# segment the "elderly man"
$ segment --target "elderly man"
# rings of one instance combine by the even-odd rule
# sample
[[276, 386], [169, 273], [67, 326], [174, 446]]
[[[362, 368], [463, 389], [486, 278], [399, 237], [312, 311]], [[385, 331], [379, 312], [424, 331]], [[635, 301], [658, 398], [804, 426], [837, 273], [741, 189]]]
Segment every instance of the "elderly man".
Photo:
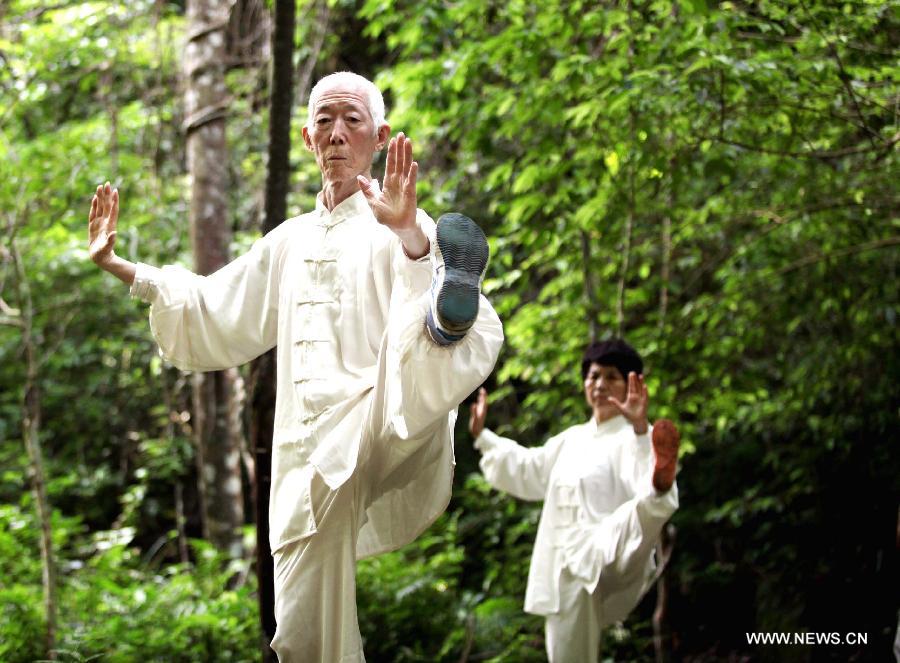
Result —
[[589, 345], [581, 361], [585, 397], [594, 414], [589, 422], [575, 426], [548, 440], [542, 447], [525, 448], [484, 428], [488, 396], [483, 388], [470, 412], [470, 430], [482, 455], [480, 466], [489, 484], [525, 500], [545, 500], [531, 562], [525, 600], [525, 611], [545, 616], [546, 647], [550, 663], [592, 663], [598, 660], [601, 628], [627, 616], [650, 586], [655, 568], [653, 552], [662, 527], [678, 507], [677, 488], [674, 483], [679, 440], [673, 423], [660, 419], [651, 429], [647, 419], [648, 393], [642, 377], [643, 361], [632, 347], [618, 339]]
[[[458, 214], [443, 215], [436, 224], [416, 206], [416, 164], [409, 139], [402, 134], [390, 140], [381, 93], [368, 79], [344, 71], [321, 79], [310, 93], [308, 122], [301, 132], [321, 171], [323, 183], [315, 211], [287, 221], [255, 243], [249, 252], [210, 276], [202, 277], [176, 267], [155, 268], [122, 260], [114, 252], [119, 194], [106, 183], [93, 196], [89, 222], [90, 254], [95, 263], [131, 285], [132, 294], [151, 303], [150, 327], [164, 357], [185, 370], [216, 370], [244, 363], [276, 345], [278, 362], [270, 525], [275, 568], [275, 607], [277, 630], [272, 646], [282, 662], [364, 661], [355, 603], [356, 559], [404, 546], [439, 516], [449, 500], [453, 468], [453, 429], [458, 404], [491, 372], [503, 340], [500, 320], [479, 291], [489, 252], [483, 233], [470, 219]], [[389, 144], [383, 187], [370, 177], [372, 157]]]

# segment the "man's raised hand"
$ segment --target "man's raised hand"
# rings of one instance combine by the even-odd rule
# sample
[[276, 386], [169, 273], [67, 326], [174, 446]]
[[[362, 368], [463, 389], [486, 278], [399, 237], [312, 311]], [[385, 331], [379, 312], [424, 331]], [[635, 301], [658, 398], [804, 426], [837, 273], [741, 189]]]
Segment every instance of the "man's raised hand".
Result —
[[108, 181], [98, 187], [92, 199], [89, 217], [89, 254], [92, 261], [104, 269], [112, 262], [115, 256], [114, 249], [119, 207], [119, 198], [117, 189], [113, 189]]
[[362, 175], [358, 175], [358, 182], [378, 221], [395, 231], [409, 229], [415, 226], [416, 216], [416, 181], [418, 166], [412, 158], [412, 144], [410, 139], [401, 132], [389, 142], [383, 186], [380, 190], [376, 180], [368, 180]]
[[119, 198], [117, 189], [112, 188], [108, 181], [104, 185], [98, 186], [91, 203], [88, 232], [89, 240], [89, 253], [91, 260], [101, 268], [111, 273], [129, 286], [133, 283], [136, 272], [136, 264], [116, 256], [114, 249], [119, 208]]
[[379, 188], [377, 180], [369, 180], [363, 175], [357, 176], [358, 182], [377, 220], [398, 235], [410, 257], [422, 257], [428, 250], [428, 239], [416, 223], [416, 182], [418, 166], [412, 157], [412, 144], [409, 138], [402, 133], [391, 139], [388, 147], [383, 188]]
[[608, 397], [608, 401], [619, 410], [632, 425], [636, 434], [640, 435], [646, 433], [648, 429], [647, 411], [649, 400], [648, 391], [642, 375], [632, 372], [628, 373], [628, 390], [624, 403], [611, 396]]
[[480, 435], [484, 428], [488, 409], [487, 398], [488, 394], [485, 388], [481, 387], [478, 392], [476, 400], [470, 407], [469, 430], [473, 437], [476, 438]]

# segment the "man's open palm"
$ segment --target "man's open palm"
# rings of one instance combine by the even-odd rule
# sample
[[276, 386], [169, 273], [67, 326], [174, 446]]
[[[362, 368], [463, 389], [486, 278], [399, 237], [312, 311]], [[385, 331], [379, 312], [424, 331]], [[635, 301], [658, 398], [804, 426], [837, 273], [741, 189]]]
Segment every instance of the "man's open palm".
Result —
[[416, 193], [417, 164], [412, 157], [412, 144], [409, 138], [401, 132], [390, 141], [387, 155], [383, 188], [379, 189], [377, 180], [367, 180], [363, 175], [357, 176], [360, 186], [376, 218], [379, 222], [395, 231], [403, 231], [415, 227], [417, 198]]
[[109, 262], [114, 255], [114, 246], [117, 233], [116, 229], [118, 217], [119, 203], [118, 191], [112, 188], [108, 182], [104, 185], [98, 186], [95, 195], [93, 196], [89, 216], [89, 253], [92, 261], [101, 266]]
[[485, 388], [481, 387], [478, 392], [475, 402], [470, 405], [469, 431], [475, 439], [480, 435], [484, 428], [488, 409], [488, 395]]
[[612, 396], [608, 396], [608, 401], [619, 410], [628, 421], [637, 427], [644, 428], [646, 424], [649, 399], [648, 391], [643, 376], [629, 371], [628, 378], [628, 389], [625, 401], [621, 402]]

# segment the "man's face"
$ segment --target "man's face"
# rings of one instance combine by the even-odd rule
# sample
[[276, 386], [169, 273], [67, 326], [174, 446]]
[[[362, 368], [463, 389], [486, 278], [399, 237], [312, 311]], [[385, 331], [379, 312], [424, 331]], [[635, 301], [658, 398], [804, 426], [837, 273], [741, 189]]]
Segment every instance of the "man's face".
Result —
[[325, 184], [344, 182], [348, 180], [355, 180], [357, 175], [369, 173], [374, 152], [383, 148], [391, 129], [386, 124], [378, 128], [377, 133], [366, 103], [366, 93], [360, 88], [337, 83], [333, 87], [326, 89], [317, 99], [312, 119], [312, 128], [303, 127], [302, 132], [307, 148], [314, 153]]
[[612, 396], [621, 402], [625, 401], [628, 388], [626, 379], [615, 366], [610, 366], [592, 363], [584, 380], [584, 390], [587, 403], [594, 409], [608, 410], [613, 413], [618, 413], [617, 409], [608, 402], [608, 397]]

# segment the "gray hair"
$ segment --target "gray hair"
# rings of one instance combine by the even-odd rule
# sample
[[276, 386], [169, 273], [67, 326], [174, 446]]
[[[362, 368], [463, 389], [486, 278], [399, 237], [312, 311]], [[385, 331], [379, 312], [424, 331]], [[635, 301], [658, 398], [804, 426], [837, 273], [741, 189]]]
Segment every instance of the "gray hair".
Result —
[[382, 94], [375, 84], [364, 77], [348, 71], [342, 71], [330, 74], [320, 79], [312, 89], [309, 95], [307, 129], [312, 130], [314, 121], [314, 110], [319, 97], [324, 90], [337, 84], [353, 88], [362, 88], [365, 94], [367, 108], [373, 120], [376, 134], [381, 126], [386, 124], [385, 115], [385, 106]]

